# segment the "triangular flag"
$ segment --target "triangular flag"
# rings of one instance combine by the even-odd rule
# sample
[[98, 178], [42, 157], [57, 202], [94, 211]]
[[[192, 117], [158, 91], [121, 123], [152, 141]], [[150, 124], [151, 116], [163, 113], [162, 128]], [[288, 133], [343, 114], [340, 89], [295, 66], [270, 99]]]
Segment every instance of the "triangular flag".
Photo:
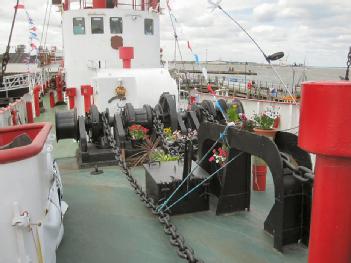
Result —
[[24, 9], [24, 5], [23, 4], [19, 4], [14, 7], [16, 9]]
[[199, 65], [200, 64], [199, 57], [196, 53], [194, 56], [195, 60], [195, 63]]
[[191, 50], [192, 53], [194, 51], [192, 49], [189, 41], [187, 41], [188, 48]]
[[169, 0], [167, 0], [166, 3], [169, 10], [170, 12], [172, 10], [169, 3]]
[[210, 93], [215, 96], [216, 95], [212, 88], [212, 85], [210, 84], [208, 84], [207, 88]]

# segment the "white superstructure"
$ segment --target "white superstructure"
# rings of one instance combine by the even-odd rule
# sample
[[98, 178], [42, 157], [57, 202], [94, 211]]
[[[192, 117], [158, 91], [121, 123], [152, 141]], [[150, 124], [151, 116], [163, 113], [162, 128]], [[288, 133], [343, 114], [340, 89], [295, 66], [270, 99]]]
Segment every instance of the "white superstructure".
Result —
[[[159, 20], [160, 10], [158, 1], [118, 1], [112, 4], [107, 1], [93, 1], [93, 8], [83, 7], [73, 11], [66, 5], [62, 16], [64, 55], [64, 68], [66, 88], [76, 88], [75, 106], [79, 114], [83, 114], [86, 109], [81, 87], [85, 85], [92, 85], [93, 91], [91, 102], [97, 105], [99, 110], [103, 111], [107, 106], [114, 112], [118, 105], [123, 105], [127, 102], [131, 102], [138, 106], [145, 104], [155, 105], [162, 92], [169, 92], [173, 95], [177, 95], [177, 85], [166, 70], [160, 67], [160, 31]], [[123, 62], [120, 57], [120, 49], [125, 47], [132, 48], [133, 54], [131, 61], [131, 69], [123, 68]], [[115, 95], [116, 87], [121, 84], [126, 89], [127, 93], [124, 100], [114, 101], [114, 105], [109, 104], [108, 100]], [[109, 4], [111, 8], [106, 8]]]

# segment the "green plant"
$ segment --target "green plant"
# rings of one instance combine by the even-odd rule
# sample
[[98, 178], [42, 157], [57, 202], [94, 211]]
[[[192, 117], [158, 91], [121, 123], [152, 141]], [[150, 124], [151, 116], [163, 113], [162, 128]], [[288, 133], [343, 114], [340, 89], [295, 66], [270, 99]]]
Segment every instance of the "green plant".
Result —
[[255, 114], [254, 117], [255, 125], [256, 127], [261, 129], [268, 130], [273, 129], [274, 124], [276, 119], [279, 117], [279, 113], [272, 108], [267, 108], [267, 109], [264, 113], [260, 114]]
[[142, 140], [146, 138], [147, 132], [150, 131], [146, 128], [140, 125], [135, 125], [137, 124], [133, 125], [128, 128], [129, 134], [131, 136], [132, 140]]
[[158, 161], [162, 162], [169, 161], [176, 161], [180, 159], [181, 158], [177, 155], [173, 156], [169, 154], [166, 154], [163, 150], [157, 149], [156, 149], [151, 153], [150, 157], [151, 155], [150, 159], [153, 161]]
[[254, 118], [255, 123], [257, 128], [263, 129], [266, 130], [272, 129], [274, 124], [274, 119], [268, 116], [268, 115], [263, 114], [261, 115], [255, 115]]
[[237, 123], [236, 122], [240, 121], [240, 117], [238, 111], [238, 106], [236, 105], [234, 105], [230, 107], [227, 111], [228, 120], [231, 122]]
[[130, 166], [137, 166], [141, 165], [146, 162], [152, 160], [152, 155], [159, 145], [160, 141], [160, 138], [155, 139], [153, 140], [149, 137], [145, 137], [145, 138], [142, 144], [138, 145], [137, 147], [140, 151], [137, 153], [129, 157], [127, 161], [132, 165]]

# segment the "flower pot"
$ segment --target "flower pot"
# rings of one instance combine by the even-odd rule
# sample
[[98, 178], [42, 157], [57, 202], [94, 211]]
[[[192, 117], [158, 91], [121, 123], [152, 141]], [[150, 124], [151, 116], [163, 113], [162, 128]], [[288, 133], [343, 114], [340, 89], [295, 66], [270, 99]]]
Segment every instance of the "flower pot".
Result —
[[254, 191], [265, 192], [266, 190], [266, 179], [267, 169], [266, 165], [253, 165], [252, 170], [252, 187]]
[[255, 128], [253, 129], [255, 133], [255, 134], [268, 137], [269, 138], [274, 139], [277, 132], [277, 130], [275, 129], [265, 129]]

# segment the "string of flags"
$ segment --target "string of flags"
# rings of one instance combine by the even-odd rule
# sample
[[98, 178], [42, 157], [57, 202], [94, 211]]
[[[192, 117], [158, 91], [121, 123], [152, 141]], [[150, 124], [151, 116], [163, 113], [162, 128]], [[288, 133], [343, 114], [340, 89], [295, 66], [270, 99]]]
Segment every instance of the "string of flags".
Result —
[[26, 63], [28, 72], [29, 72], [30, 57], [33, 56], [37, 57], [38, 53], [38, 41], [39, 41], [37, 32], [37, 28], [32, 17], [30, 15], [28, 11], [26, 10], [24, 5], [23, 4], [19, 4], [14, 7], [18, 10], [19, 9], [20, 9], [24, 10], [27, 20], [28, 23], [29, 33], [28, 39], [29, 49], [30, 50], [24, 61]]

